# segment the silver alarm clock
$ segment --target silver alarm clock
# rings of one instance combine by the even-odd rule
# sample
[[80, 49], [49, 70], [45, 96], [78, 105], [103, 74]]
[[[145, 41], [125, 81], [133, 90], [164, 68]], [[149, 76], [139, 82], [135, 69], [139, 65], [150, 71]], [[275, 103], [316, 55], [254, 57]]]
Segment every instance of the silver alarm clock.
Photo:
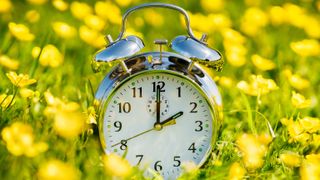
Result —
[[[138, 166], [147, 171], [157, 172], [166, 179], [175, 179], [181, 174], [184, 163], [193, 163], [198, 167], [202, 166], [209, 156], [214, 146], [222, 119], [222, 100], [215, 82], [199, 64], [212, 68], [218, 71], [222, 69], [223, 61], [219, 52], [208, 47], [205, 34], [200, 40], [195, 37], [190, 26], [189, 17], [185, 10], [175, 5], [159, 3], [148, 3], [130, 9], [123, 15], [121, 32], [114, 42], [109, 34], [107, 38], [109, 42], [107, 47], [97, 52], [94, 57], [94, 62], [119, 62], [104, 78], [96, 92], [95, 98], [98, 117], [99, 134], [104, 153], [115, 153], [126, 158], [132, 166]], [[144, 8], [168, 8], [179, 12], [184, 15], [188, 35], [178, 36], [171, 41], [169, 47], [174, 52], [164, 52], [161, 48], [167, 44], [167, 40], [156, 40], [153, 42], [161, 47], [159, 51], [138, 53], [144, 46], [143, 40], [136, 36], [123, 37], [125, 30], [127, 17], [133, 12]]]

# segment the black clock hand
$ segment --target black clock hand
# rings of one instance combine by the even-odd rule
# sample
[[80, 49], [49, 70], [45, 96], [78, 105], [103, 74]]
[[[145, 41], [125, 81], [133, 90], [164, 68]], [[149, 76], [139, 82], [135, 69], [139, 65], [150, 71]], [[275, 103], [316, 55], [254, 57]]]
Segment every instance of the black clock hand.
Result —
[[[176, 124], [176, 118], [177, 118], [183, 115], [183, 112], [181, 111], [172, 116], [168, 118], [162, 122], [157, 125], [160, 125], [161, 127], [161, 129], [166, 126], [172, 125]], [[155, 127], [152, 128], [137, 134], [131, 137], [124, 140], [122, 140], [119, 142], [115, 144], [111, 145], [111, 147], [117, 146], [117, 145], [121, 144], [122, 141], [126, 141], [126, 142], [130, 140], [140, 136], [154, 130], [159, 130]]]
[[168, 118], [160, 123], [160, 125], [165, 126], [172, 121], [172, 123], [173, 121], [175, 125], [175, 122], [176, 118], [177, 118], [183, 115], [183, 112], [181, 111]]
[[157, 126], [155, 125], [160, 124], [160, 107], [161, 103], [160, 98], [160, 92], [161, 90], [159, 84], [156, 89], [156, 122], [154, 126]]

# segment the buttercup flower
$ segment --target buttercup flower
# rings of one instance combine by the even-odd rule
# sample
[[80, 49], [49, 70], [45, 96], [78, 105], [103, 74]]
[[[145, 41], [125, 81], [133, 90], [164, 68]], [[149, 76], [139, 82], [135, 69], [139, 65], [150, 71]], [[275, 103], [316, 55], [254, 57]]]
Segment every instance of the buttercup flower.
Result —
[[17, 24], [13, 22], [10, 22], [8, 25], [10, 33], [16, 38], [21, 41], [31, 41], [36, 37], [31, 33], [30, 32], [30, 31], [28, 27], [22, 24]]
[[288, 77], [288, 78], [290, 85], [296, 89], [300, 90], [308, 88], [310, 86], [310, 82], [306, 79], [302, 78], [299, 74], [293, 74]]
[[21, 88], [19, 91], [19, 92], [21, 96], [22, 97], [26, 99], [31, 97], [36, 93], [32, 90], [27, 88]]
[[[119, 7], [112, 3], [112, 1], [99, 1], [95, 3], [95, 7], [94, 8], [97, 15], [104, 19], [105, 19], [114, 24], [119, 24], [120, 26], [122, 19], [121, 12]], [[113, 13], [110, 13], [111, 12]]]
[[[70, 8], [72, 15], [76, 18], [81, 20], [92, 13], [93, 10], [92, 9], [89, 5], [83, 2], [73, 1], [71, 4]], [[113, 11], [109, 11], [108, 13], [112, 14], [113, 13], [109, 13]]]
[[1, 3], [0, 9], [0, 13], [5, 13], [10, 12], [12, 8], [12, 4], [10, 0], [0, 0], [0, 5]]
[[286, 22], [286, 13], [283, 7], [279, 6], [272, 6], [269, 11], [269, 18], [272, 24], [274, 25], [278, 25], [282, 24]]
[[259, 69], [263, 71], [271, 70], [275, 68], [275, 63], [272, 61], [268, 59], [266, 59], [256, 54], [255, 54], [251, 56], [251, 59], [254, 65]]
[[116, 3], [120, 6], [125, 7], [129, 5], [134, 1], [132, 0], [115, 0]]
[[41, 153], [46, 151], [48, 149], [48, 145], [44, 142], [41, 142], [35, 143], [34, 140], [33, 130], [31, 126], [20, 122], [16, 122], [11, 125], [12, 126], [6, 127], [4, 128], [1, 133], [2, 137], [6, 144], [7, 148], [9, 152], [16, 156], [25, 155], [29, 157], [34, 157]]
[[268, 24], [268, 18], [265, 12], [260, 9], [256, 7], [251, 7], [246, 10], [244, 15], [241, 20], [241, 30], [246, 34], [250, 36], [254, 36], [258, 34], [260, 31], [260, 29]]
[[85, 120], [83, 117], [82, 113], [81, 113], [78, 111], [68, 111], [59, 109], [55, 115], [54, 116], [54, 122], [53, 127], [54, 129], [58, 134], [59, 135], [65, 138], [73, 138], [77, 136], [81, 133], [82, 133], [85, 128]]
[[103, 35], [95, 30], [91, 29], [86, 26], [81, 26], [79, 30], [79, 34], [81, 39], [88, 44], [94, 47], [99, 48], [104, 47], [106, 43], [105, 42], [104, 35]]
[[59, 66], [63, 63], [64, 57], [61, 53], [54, 45], [48, 44], [42, 50], [39, 59], [40, 64], [43, 66], [49, 66], [54, 68]]
[[306, 39], [304, 40], [290, 43], [290, 46], [293, 51], [297, 54], [303, 57], [313, 56], [317, 56], [320, 55], [320, 45], [318, 41], [314, 39]]
[[220, 77], [218, 81], [219, 85], [220, 85], [227, 88], [231, 88], [234, 84], [233, 80], [232, 79], [232, 78], [224, 76]]
[[307, 117], [309, 116], [305, 117], [301, 119], [299, 119], [299, 123], [304, 130], [305, 131], [309, 133], [314, 133], [320, 130], [320, 120], [319, 118]]
[[241, 152], [243, 156], [243, 160], [246, 167], [247, 168], [251, 170], [254, 170], [261, 167], [263, 165], [264, 161], [263, 159], [266, 153], [267, 153], [268, 147], [267, 145], [271, 142], [272, 138], [270, 136], [266, 135], [257, 136], [250, 134], [243, 134], [239, 137], [238, 137], [236, 142], [238, 146], [238, 147]]
[[205, 10], [209, 12], [213, 12], [222, 10], [224, 8], [225, 2], [222, 0], [201, 0], [200, 3], [201, 3], [201, 7]]
[[293, 91], [292, 94], [291, 101], [294, 107], [299, 109], [303, 109], [311, 106], [311, 100], [309, 99], [304, 99], [306, 98], [302, 95]]
[[132, 172], [132, 168], [128, 161], [127, 160], [122, 158], [116, 154], [111, 153], [111, 154], [103, 156], [103, 160], [104, 166], [106, 173], [111, 175], [112, 176], [124, 177], [128, 177], [131, 173]]
[[76, 29], [72, 26], [71, 26], [68, 24], [64, 22], [58, 21], [54, 22], [53, 21], [52, 25], [54, 32], [59, 36], [66, 39], [73, 38], [76, 34]]
[[278, 87], [275, 82], [271, 79], [266, 79], [264, 78], [260, 75], [252, 75], [250, 78], [250, 83], [249, 83], [245, 81], [240, 81], [237, 85], [238, 89], [247, 94], [253, 96], [257, 96], [267, 94], [271, 91], [278, 89]]
[[12, 71], [8, 72], [10, 73], [6, 73], [7, 78], [8, 77], [12, 84], [18, 87], [23, 87], [33, 84], [37, 82], [35, 79], [30, 79], [28, 75], [21, 74], [17, 75], [17, 73]]
[[100, 18], [99, 16], [93, 15], [89, 15], [85, 17], [84, 21], [87, 26], [92, 29], [94, 29], [98, 31], [100, 31], [104, 29], [106, 24], [104, 19]]
[[31, 4], [37, 5], [41, 5], [47, 2], [47, 0], [27, 0], [27, 2], [29, 2]]
[[18, 61], [14, 59], [12, 59], [5, 55], [0, 55], [0, 65], [7, 68], [11, 70], [17, 70], [20, 64], [19, 61]]
[[27, 12], [25, 16], [27, 20], [31, 23], [35, 23], [39, 21], [40, 17], [40, 15], [38, 11], [34, 10], [31, 10], [27, 11]]
[[60, 11], [66, 11], [68, 9], [69, 5], [68, 3], [62, 0], [53, 0], [52, 3], [53, 6]]
[[37, 46], [36, 46], [32, 48], [31, 54], [34, 59], [38, 58], [41, 52], [41, 48]]
[[291, 152], [286, 152], [281, 154], [280, 153], [280, 158], [281, 162], [285, 164], [286, 166], [293, 167], [299, 167], [301, 163], [302, 158], [301, 157], [299, 154]]
[[55, 179], [64, 180], [76, 180], [80, 179], [79, 171], [74, 167], [70, 164], [65, 163], [59, 160], [53, 159], [48, 161], [47, 161], [43, 164], [40, 167], [38, 171], [37, 175], [40, 180], [51, 180]]
[[9, 107], [9, 106], [14, 104], [15, 102], [13, 95], [1, 94], [0, 97], [0, 107], [4, 110]]
[[304, 159], [302, 165], [300, 168], [300, 176], [302, 180], [318, 180], [320, 176], [320, 154], [309, 154], [311, 155], [307, 155], [305, 161]]
[[232, 164], [229, 171], [229, 180], [242, 180], [244, 177], [246, 173], [246, 170], [237, 162], [236, 162]]

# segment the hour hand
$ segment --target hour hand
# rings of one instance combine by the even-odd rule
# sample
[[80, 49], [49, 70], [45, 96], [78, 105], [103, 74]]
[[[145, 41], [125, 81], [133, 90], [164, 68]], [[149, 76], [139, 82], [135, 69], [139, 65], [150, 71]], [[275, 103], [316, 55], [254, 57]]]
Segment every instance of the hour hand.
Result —
[[183, 115], [183, 112], [181, 111], [168, 118], [160, 123], [162, 126], [172, 125], [176, 123], [176, 118], [177, 118]]

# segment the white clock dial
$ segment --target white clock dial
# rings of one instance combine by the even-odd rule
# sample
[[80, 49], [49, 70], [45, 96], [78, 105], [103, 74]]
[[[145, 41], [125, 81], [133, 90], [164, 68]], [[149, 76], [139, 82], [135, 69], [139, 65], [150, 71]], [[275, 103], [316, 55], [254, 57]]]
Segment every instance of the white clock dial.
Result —
[[[104, 114], [103, 129], [107, 153], [113, 152], [122, 156], [126, 153], [125, 157], [133, 166], [138, 165], [142, 168], [156, 171], [166, 179], [171, 179], [179, 176], [184, 162], [193, 162], [197, 165], [201, 165], [207, 157], [211, 150], [211, 146], [213, 129], [213, 114], [209, 104], [200, 89], [192, 82], [188, 79], [180, 75], [164, 73], [160, 71], [152, 71], [152, 73], [142, 73], [126, 81], [118, 88], [113, 93], [109, 98]], [[159, 95], [160, 104], [159, 109], [159, 119], [158, 126], [154, 127], [157, 120], [157, 95]]]

